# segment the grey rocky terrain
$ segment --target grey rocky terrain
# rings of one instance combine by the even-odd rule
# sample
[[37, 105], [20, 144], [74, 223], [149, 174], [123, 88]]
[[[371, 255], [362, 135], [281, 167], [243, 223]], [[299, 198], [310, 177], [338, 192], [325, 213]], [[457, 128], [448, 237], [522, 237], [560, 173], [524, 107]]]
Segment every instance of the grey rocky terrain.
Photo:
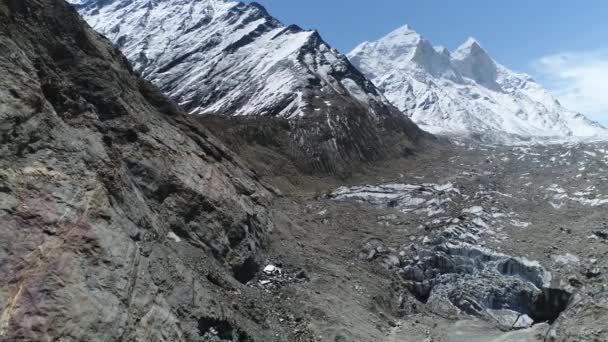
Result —
[[273, 227], [268, 206], [274, 192], [197, 123], [181, 113], [157, 89], [134, 76], [124, 58], [111, 44], [85, 25], [76, 12], [63, 0], [0, 1], [0, 138], [0, 341], [157, 341], [196, 340], [215, 334], [228, 339], [273, 341], [275, 334], [261, 328], [256, 296], [238, 287], [258, 270], [258, 253]]
[[510, 147], [463, 145], [437, 150], [405, 160], [379, 165], [353, 177], [346, 185], [338, 186], [341, 181], [317, 179], [318, 190], [307, 192], [291, 188], [288, 194], [275, 202], [273, 211], [277, 227], [267, 251], [270, 265], [280, 264], [287, 269], [302, 267], [310, 281], [286, 283], [264, 276], [256, 278], [250, 286], [266, 288], [275, 298], [286, 299], [297, 315], [305, 316], [318, 341], [603, 341], [608, 340], [606, 290], [608, 241], [605, 237], [608, 224], [605, 208], [608, 191], [605, 172], [608, 159], [606, 143]]
[[[608, 189], [605, 172], [608, 160], [607, 144], [567, 144], [561, 145], [512, 147], [462, 146], [451, 152], [445, 165], [437, 165], [431, 170], [410, 170], [398, 178], [373, 185], [342, 187], [330, 193], [327, 199], [377, 209], [377, 225], [391, 228], [390, 237], [371, 234], [361, 245], [359, 259], [379, 264], [398, 279], [393, 284], [395, 308], [405, 318], [391, 333], [395, 341], [431, 340], [436, 341], [603, 341], [608, 339], [608, 331], [605, 326], [607, 289], [606, 276], [608, 246], [605, 237], [608, 226], [605, 209], [608, 202]], [[422, 313], [426, 325], [416, 337], [411, 336], [410, 317]]]
[[[296, 163], [276, 157], [267, 139], [285, 140], [289, 137], [273, 135], [276, 123], [263, 123], [254, 130], [186, 116], [154, 87], [136, 76], [123, 56], [106, 39], [91, 30], [68, 4], [60, 0], [0, 0], [0, 341], [201, 341], [205, 342], [328, 341], [608, 341], [608, 214], [608, 143], [503, 147], [455, 142], [414, 150], [406, 157], [352, 167], [347, 178], [303, 172]], [[222, 126], [221, 139], [237, 150], [234, 154], [206, 129]], [[257, 143], [248, 145], [242, 132], [250, 132]]]

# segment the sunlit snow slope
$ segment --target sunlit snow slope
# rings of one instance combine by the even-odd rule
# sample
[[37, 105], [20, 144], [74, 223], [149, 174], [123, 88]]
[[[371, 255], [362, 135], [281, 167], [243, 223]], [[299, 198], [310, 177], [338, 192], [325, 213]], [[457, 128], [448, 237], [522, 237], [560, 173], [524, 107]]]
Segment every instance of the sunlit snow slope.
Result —
[[[289, 139], [273, 144], [285, 149], [292, 159], [305, 164], [308, 169], [334, 172], [349, 171], [352, 161], [369, 161], [408, 153], [421, 138], [430, 136], [423, 132], [381, 94], [379, 90], [344, 56], [324, 42], [316, 31], [306, 31], [294, 25], [287, 27], [268, 14], [262, 6], [226, 0], [71, 0], [74, 6], [91, 26], [109, 38], [129, 59], [135, 71], [156, 85], [190, 114], [213, 114], [229, 116], [236, 121], [287, 122]], [[261, 135], [253, 131], [252, 137]]]
[[377, 41], [363, 43], [348, 54], [349, 59], [384, 92], [385, 96], [423, 128], [433, 133], [473, 137], [489, 142], [517, 142], [521, 140], [586, 138], [606, 136], [606, 129], [599, 124], [588, 119], [584, 115], [567, 110], [547, 91], [528, 75], [515, 73], [494, 61], [476, 40], [470, 38], [453, 53], [442, 47], [435, 47], [408, 26], [403, 26]]
[[336, 109], [331, 107], [342, 101], [348, 101], [365, 108], [374, 116], [392, 107], [373, 85], [350, 64], [347, 58], [328, 46], [315, 31], [305, 31], [296, 26], [285, 26], [268, 14], [264, 8], [256, 4], [247, 5], [236, 1], [212, 0], [71, 0], [90, 25], [105, 35], [120, 48], [132, 63], [135, 70], [154, 83], [189, 112], [197, 114], [211, 113], [237, 115], [271, 115], [289, 118], [309, 113]]

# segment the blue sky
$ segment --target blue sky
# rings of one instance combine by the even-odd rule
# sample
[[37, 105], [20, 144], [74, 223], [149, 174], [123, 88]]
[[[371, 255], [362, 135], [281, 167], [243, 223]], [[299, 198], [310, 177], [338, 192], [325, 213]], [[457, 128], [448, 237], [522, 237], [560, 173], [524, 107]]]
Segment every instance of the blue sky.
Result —
[[287, 24], [295, 23], [307, 29], [318, 29], [328, 43], [345, 53], [362, 41], [377, 39], [396, 28], [408, 24], [435, 45], [443, 45], [453, 50], [470, 36], [475, 37], [497, 61], [514, 70], [529, 73], [549, 89], [568, 107], [608, 124], [608, 0], [569, 1], [563, 0], [511, 0], [507, 1], [467, 0], [458, 1], [446, 0], [258, 0], [271, 14]]

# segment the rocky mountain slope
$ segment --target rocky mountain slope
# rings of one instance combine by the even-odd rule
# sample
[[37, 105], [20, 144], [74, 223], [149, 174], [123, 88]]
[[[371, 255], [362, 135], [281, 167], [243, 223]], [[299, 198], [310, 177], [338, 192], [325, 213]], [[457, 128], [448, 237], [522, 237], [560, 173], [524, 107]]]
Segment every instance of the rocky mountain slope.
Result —
[[259, 251], [273, 225], [267, 208], [273, 196], [240, 161], [196, 122], [182, 113], [158, 90], [132, 73], [125, 58], [104, 39], [92, 30], [64, 0], [0, 0], [0, 152], [0, 340], [5, 341], [198, 341], [239, 340], [275, 341], [277, 337], [260, 328], [263, 318], [251, 319], [257, 314], [266, 315], [263, 307], [230, 306], [235, 297], [246, 304], [251, 296], [243, 285], [258, 269]]
[[332, 177], [310, 177], [315, 186], [292, 187], [282, 196], [263, 182], [192, 117], [181, 112], [154, 87], [136, 76], [123, 56], [91, 28], [62, 0], [0, 0], [0, 175], [0, 341], [199, 341], [203, 342], [440, 341], [605, 341], [607, 337], [608, 221], [604, 208], [608, 203], [608, 143], [521, 147], [444, 145], [406, 160], [393, 160], [345, 181]]
[[588, 137], [607, 134], [607, 130], [599, 124], [588, 119], [584, 115], [567, 110], [547, 91], [529, 76], [516, 73], [497, 63], [474, 39], [470, 38], [453, 53], [442, 47], [435, 47], [407, 25], [376, 41], [363, 43], [348, 54], [349, 59], [384, 92], [385, 96], [423, 128], [434, 133], [474, 137], [491, 142], [508, 142], [526, 140], [534, 137], [551, 138]]
[[[152, 82], [190, 114], [216, 114], [230, 116], [259, 116], [288, 120], [292, 145], [290, 149], [295, 159], [307, 161], [312, 168], [332, 171], [350, 161], [377, 159], [387, 154], [399, 154], [412, 145], [422, 133], [407, 119], [342, 55], [328, 45], [316, 31], [306, 31], [294, 25], [286, 26], [268, 14], [262, 6], [255, 3], [247, 4], [229, 0], [208, 0], [200, 1], [178, 0], [119, 0], [103, 1], [72, 1], [88, 23], [111, 40], [130, 60], [135, 71]], [[386, 131], [400, 138], [385, 141]]]

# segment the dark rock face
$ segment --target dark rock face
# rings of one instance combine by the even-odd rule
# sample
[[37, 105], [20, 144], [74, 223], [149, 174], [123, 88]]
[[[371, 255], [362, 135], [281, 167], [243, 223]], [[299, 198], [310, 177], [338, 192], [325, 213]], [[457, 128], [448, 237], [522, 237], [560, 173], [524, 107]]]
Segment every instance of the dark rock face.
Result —
[[[230, 303], [240, 285], [257, 268], [257, 254], [272, 226], [266, 207], [273, 195], [242, 163], [196, 122], [178, 111], [158, 90], [133, 75], [125, 58], [85, 24], [74, 10], [62, 0], [0, 0], [0, 206], [0, 341], [35, 341], [59, 339], [63, 341], [184, 341], [203, 340], [274, 341], [251, 320], [252, 315]], [[212, 273], [226, 274], [219, 287], [204, 275]]]

